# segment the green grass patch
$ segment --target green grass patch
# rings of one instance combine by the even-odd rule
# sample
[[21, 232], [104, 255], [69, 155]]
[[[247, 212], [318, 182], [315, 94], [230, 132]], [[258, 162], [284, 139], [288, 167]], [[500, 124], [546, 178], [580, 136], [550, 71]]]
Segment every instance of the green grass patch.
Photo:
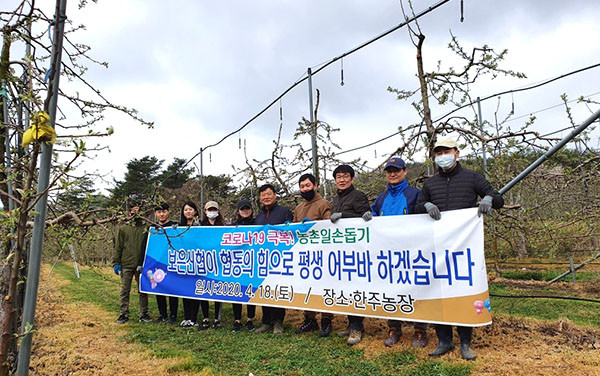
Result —
[[[502, 271], [501, 276], [508, 279], [521, 280], [549, 281], [555, 278], [564, 272], [566, 270], [514, 270], [512, 271]], [[600, 272], [594, 271], [578, 271], [576, 274], [576, 281], [581, 282], [586, 282], [600, 280]], [[568, 275], [560, 279], [560, 281], [569, 282], [571, 281], [571, 274]]]
[[[530, 317], [545, 320], [553, 321], [562, 318], [567, 318], [577, 324], [582, 325], [588, 325], [600, 327], [600, 315], [598, 315], [599, 303], [581, 301], [543, 298], [521, 298], [521, 296], [537, 296], [541, 295], [554, 296], [566, 296], [565, 291], [554, 289], [551, 287], [542, 287], [535, 289], [522, 289], [514, 288], [506, 284], [491, 284], [489, 287], [490, 294], [517, 296], [516, 298], [491, 297], [492, 311], [518, 317]], [[575, 292], [571, 294], [575, 296]]]
[[[180, 362], [170, 367], [172, 372], [183, 371], [219, 375], [246, 375], [251, 372], [257, 375], [352, 375], [359, 376], [436, 375], [461, 376], [470, 374], [472, 366], [424, 359], [409, 350], [405, 351], [384, 350], [377, 356], [366, 357], [362, 349], [346, 346], [345, 339], [334, 336], [322, 340], [315, 335], [296, 336], [289, 325], [285, 325], [285, 333], [277, 337], [270, 334], [259, 335], [245, 331], [233, 334], [230, 327], [233, 322], [231, 304], [224, 304], [222, 329], [199, 332], [194, 328], [181, 328], [176, 325], [137, 322], [138, 310], [136, 287], [134, 282], [130, 302], [130, 322], [124, 325], [128, 332], [118, 339], [127, 343], [136, 343], [148, 348], [159, 358], [179, 358]], [[85, 269], [81, 271], [81, 278], [77, 279], [70, 264], [57, 264], [53, 272], [70, 282], [60, 288], [65, 298], [82, 306], [92, 304], [113, 313], [116, 320], [119, 310], [119, 277], [96, 269]], [[157, 309], [154, 297], [149, 297], [151, 315], [156, 316]], [[180, 303], [180, 316], [183, 309]]]

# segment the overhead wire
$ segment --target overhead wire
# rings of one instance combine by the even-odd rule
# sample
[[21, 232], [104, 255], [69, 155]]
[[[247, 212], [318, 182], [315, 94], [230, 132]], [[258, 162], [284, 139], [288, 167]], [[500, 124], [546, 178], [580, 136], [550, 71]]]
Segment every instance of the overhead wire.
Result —
[[[531, 90], [558, 80], [565, 78], [574, 74], [583, 72], [591, 69], [600, 67], [600, 63], [592, 65], [543, 81], [529, 86], [526, 86], [515, 89], [499, 92], [480, 99], [481, 102], [506, 94], [511, 94], [522, 91]], [[337, 156], [347, 153], [359, 150], [376, 144], [386, 140], [401, 133], [402, 129], [364, 145], [356, 147], [336, 153]], [[437, 122], [460, 110], [473, 105], [478, 102], [470, 102], [447, 113], [432, 122]], [[563, 102], [561, 104], [548, 108], [537, 111], [538, 112], [563, 105]], [[588, 96], [586, 98], [599, 94], [600, 93], [595, 93]], [[412, 126], [417, 124], [413, 124]]]
[[[430, 6], [425, 10], [419, 13], [399, 24], [373, 38], [344, 53], [325, 62], [318, 64], [319, 68], [312, 73], [312, 77], [327, 67], [337, 61], [358, 51], [363, 48], [377, 41], [412, 22], [431, 12], [451, 0], [440, 0], [435, 4]], [[200, 151], [187, 160], [174, 174], [183, 169], [193, 160], [206, 150], [217, 146], [224, 141], [242, 130], [268, 110], [288, 93], [309, 78], [306, 72], [301, 75], [299, 79], [290, 86], [261, 110], [237, 129], [227, 134], [218, 141], [212, 144], [200, 148]], [[163, 179], [163, 182], [170, 177], [168, 176]]]

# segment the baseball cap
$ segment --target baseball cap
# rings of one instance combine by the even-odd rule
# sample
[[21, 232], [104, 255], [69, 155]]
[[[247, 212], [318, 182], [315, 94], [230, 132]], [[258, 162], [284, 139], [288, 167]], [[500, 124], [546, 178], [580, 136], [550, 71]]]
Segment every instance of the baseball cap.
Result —
[[219, 206], [217, 202], [213, 201], [208, 201], [205, 205], [204, 209], [207, 210], [210, 208], [214, 208], [218, 210], [219, 210]]
[[458, 149], [457, 143], [454, 139], [447, 137], [443, 138], [441, 138], [437, 140], [434, 146], [434, 150], [439, 147], [452, 148]]
[[243, 199], [238, 202], [237, 207], [238, 210], [243, 208], [245, 207], [252, 208], [252, 207], [251, 203], [247, 200], [246, 200]]
[[398, 156], [392, 156], [387, 162], [384, 169], [385, 170], [389, 167], [395, 167], [399, 169], [406, 169], [406, 165], [403, 159]]

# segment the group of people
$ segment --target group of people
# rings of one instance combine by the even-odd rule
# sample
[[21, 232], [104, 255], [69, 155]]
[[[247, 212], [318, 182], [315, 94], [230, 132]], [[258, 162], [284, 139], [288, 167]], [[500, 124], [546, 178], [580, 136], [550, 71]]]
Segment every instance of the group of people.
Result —
[[[265, 184], [259, 188], [260, 211], [255, 216], [250, 202], [242, 199], [237, 206], [237, 219], [234, 225], [272, 225], [309, 220], [329, 220], [334, 223], [343, 218], [361, 218], [367, 222], [375, 216], [406, 215], [425, 212], [434, 220], [440, 220], [444, 211], [474, 207], [478, 207], [478, 215], [491, 213], [492, 208], [499, 209], [505, 204], [502, 197], [481, 174], [462, 167], [458, 159], [460, 153], [456, 142], [449, 138], [441, 138], [434, 145], [435, 162], [439, 172], [426, 180], [421, 190], [407, 184], [407, 168], [403, 159], [398, 156], [390, 157], [384, 168], [388, 188], [378, 196], [372, 206], [365, 194], [354, 187], [355, 173], [350, 165], [340, 165], [333, 172], [337, 193], [330, 203], [318, 193], [318, 183], [312, 174], [304, 174], [299, 179], [300, 194], [303, 200], [293, 211], [277, 203], [277, 192], [271, 184]], [[139, 283], [145, 249], [146, 228], [141, 220], [134, 215], [139, 211], [139, 206], [132, 206], [129, 213], [134, 219], [133, 223], [119, 227], [115, 245], [114, 272], [121, 275], [121, 305], [118, 323], [126, 323], [129, 318], [129, 295], [133, 278]], [[210, 201], [205, 204], [203, 220], [199, 220], [198, 207], [191, 201], [185, 203], [181, 210], [179, 225], [192, 226], [223, 226], [224, 222], [217, 202]], [[246, 329], [258, 333], [282, 334], [285, 308], [262, 306], [262, 324], [256, 329], [253, 323], [256, 307], [252, 305], [247, 305]], [[183, 298], [184, 319], [179, 326], [186, 327], [197, 326], [199, 331], [211, 328], [208, 301]], [[318, 330], [319, 337], [328, 337], [332, 332], [332, 313], [321, 312], [320, 327], [316, 318], [317, 312], [305, 311], [303, 322], [296, 330], [297, 334]], [[338, 332], [338, 336], [347, 338], [348, 345], [360, 344], [364, 332], [363, 317], [348, 315], [347, 329]], [[437, 357], [454, 350], [452, 326], [436, 324], [435, 329], [439, 344], [430, 356]], [[178, 297], [168, 297], [169, 308], [167, 312], [167, 296], [156, 295], [159, 314], [157, 321], [177, 323]], [[464, 359], [473, 360], [477, 356], [471, 348], [472, 327], [457, 326], [461, 355]], [[392, 346], [399, 342], [402, 335], [402, 320], [388, 320], [389, 334], [383, 343], [387, 346]], [[427, 343], [426, 331], [428, 323], [410, 323], [414, 328], [413, 347], [425, 347]], [[176, 223], [169, 219], [169, 205], [165, 203], [155, 207], [154, 213], [160, 226], [170, 226]], [[140, 322], [152, 322], [148, 312], [148, 299], [146, 294], [139, 293]], [[232, 330], [236, 332], [243, 329], [241, 304], [233, 304], [234, 321]], [[214, 302], [214, 316], [212, 327], [216, 329], [221, 327], [221, 302]], [[197, 323], [198, 310], [201, 306], [203, 318], [201, 323]]]

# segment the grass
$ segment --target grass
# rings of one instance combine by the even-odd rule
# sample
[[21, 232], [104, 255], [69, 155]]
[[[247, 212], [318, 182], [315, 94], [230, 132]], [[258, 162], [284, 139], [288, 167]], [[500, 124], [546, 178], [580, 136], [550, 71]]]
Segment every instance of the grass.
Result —
[[[550, 281], [561, 274], [566, 270], [527, 270], [523, 271], [519, 270], [514, 270], [512, 271], [502, 271], [501, 276], [508, 279], [522, 280]], [[596, 271], [576, 271], [576, 282], [588, 282], [600, 279], [600, 272]], [[558, 281], [571, 282], [571, 274], [566, 275]]]
[[[491, 300], [493, 312], [505, 314], [518, 317], [530, 317], [545, 320], [557, 320], [563, 318], [567, 318], [577, 324], [600, 327], [599, 303], [570, 300], [538, 298], [505, 298], [492, 296]], [[536, 296], [542, 295], [551, 296], [578, 296], [574, 293], [566, 294], [564, 290], [560, 290], [549, 287], [540, 287], [524, 289], [514, 287], [507, 284], [498, 283], [489, 285], [490, 294], [517, 296], [531, 295]]]
[[[434, 361], [420, 357], [411, 351], [385, 350], [367, 357], [363, 349], [347, 346], [344, 339], [333, 336], [323, 339], [312, 336], [296, 336], [288, 325], [284, 334], [279, 336], [258, 335], [244, 331], [234, 334], [229, 330], [232, 320], [231, 304], [225, 304], [223, 315], [224, 328], [220, 330], [210, 330], [200, 333], [194, 329], [187, 329], [168, 324], [142, 324], [132, 319], [125, 327], [129, 330], [120, 340], [130, 343], [136, 343], [148, 348], [159, 358], [183, 358], [170, 371], [183, 371], [213, 375], [246, 375], [251, 372], [257, 375], [354, 375], [358, 376], [389, 375], [402, 375], [413, 376], [424, 375], [465, 376], [471, 374], [473, 365], [469, 364]], [[56, 264], [55, 272], [70, 282], [60, 288], [65, 298], [79, 304], [93, 304], [118, 316], [120, 283], [117, 278], [96, 269], [82, 269], [80, 279], [75, 278], [70, 264]], [[132, 292], [130, 318], [136, 318], [139, 314], [136, 294]], [[157, 311], [155, 299], [150, 297], [150, 310], [155, 316]]]

